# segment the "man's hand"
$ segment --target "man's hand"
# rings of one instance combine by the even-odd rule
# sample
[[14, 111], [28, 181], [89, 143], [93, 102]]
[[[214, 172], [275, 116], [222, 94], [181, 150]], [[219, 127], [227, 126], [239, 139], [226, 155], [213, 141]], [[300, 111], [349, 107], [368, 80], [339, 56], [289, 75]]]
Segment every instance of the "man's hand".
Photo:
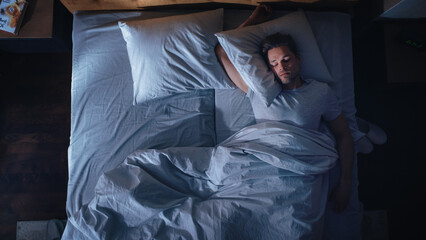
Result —
[[265, 22], [265, 21], [269, 20], [272, 16], [272, 9], [269, 5], [263, 4], [258, 5], [256, 8], [252, 13], [249, 18], [240, 25], [239, 28], [249, 26], [254, 25]]
[[332, 196], [335, 202], [334, 203], [334, 207], [333, 209], [337, 212], [341, 212], [345, 210], [349, 203], [350, 197], [351, 184], [344, 184], [340, 183], [339, 185], [335, 187], [333, 191]]
[[250, 19], [251, 19], [253, 25], [261, 23], [266, 21], [270, 19], [272, 15], [272, 10], [270, 6], [265, 4], [260, 4], [260, 5], [256, 7], [256, 8], [253, 12], [249, 18]]

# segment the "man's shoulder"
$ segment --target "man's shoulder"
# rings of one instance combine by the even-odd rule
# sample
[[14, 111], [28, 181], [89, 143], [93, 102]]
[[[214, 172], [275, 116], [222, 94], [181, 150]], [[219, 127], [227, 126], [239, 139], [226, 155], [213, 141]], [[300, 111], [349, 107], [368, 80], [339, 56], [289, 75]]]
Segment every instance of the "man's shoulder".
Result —
[[326, 83], [312, 79], [306, 79], [305, 81], [307, 84], [307, 88], [311, 90], [307, 90], [312, 94], [313, 94], [317, 96], [324, 96], [328, 95], [331, 89], [329, 85]]
[[307, 85], [312, 87], [324, 89], [328, 89], [329, 87], [330, 86], [326, 83], [318, 81], [314, 79], [306, 79], [304, 80], [307, 84]]

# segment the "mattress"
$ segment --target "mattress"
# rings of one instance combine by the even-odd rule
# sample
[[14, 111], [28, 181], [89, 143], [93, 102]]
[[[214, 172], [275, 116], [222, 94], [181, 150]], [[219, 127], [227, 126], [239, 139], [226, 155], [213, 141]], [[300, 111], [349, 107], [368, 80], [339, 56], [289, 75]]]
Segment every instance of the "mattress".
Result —
[[[172, 11], [164, 10], [155, 12], [146, 11], [104, 12], [78, 12], [74, 13], [73, 36], [73, 53], [71, 123], [71, 135], [68, 155], [69, 161], [69, 178], [66, 211], [70, 217], [94, 197], [95, 186], [101, 174], [116, 167], [130, 154], [139, 149], [193, 146], [210, 147], [220, 143], [239, 130], [256, 122], [249, 101], [239, 89], [216, 90], [210, 89], [193, 91], [156, 99], [137, 105], [133, 105], [133, 95], [131, 71], [125, 43], [116, 21], [137, 17], [150, 18], [187, 13], [188, 11]], [[350, 19], [349, 15], [335, 12], [307, 12], [307, 16], [328, 68], [335, 81], [331, 86], [340, 100], [343, 110], [349, 121], [354, 139], [359, 139], [362, 135], [356, 128], [355, 114]], [[232, 29], [250, 14], [250, 11], [232, 9], [225, 11], [224, 29]], [[84, 238], [70, 221], [64, 233], [64, 238], [71, 239]], [[356, 192], [353, 200], [353, 213], [359, 213], [360, 208]], [[358, 231], [357, 226], [352, 229], [343, 227], [341, 231]], [[336, 224], [340, 221], [335, 215], [331, 225]], [[357, 181], [354, 181], [354, 191], [357, 191]], [[331, 173], [331, 182], [336, 182]]]

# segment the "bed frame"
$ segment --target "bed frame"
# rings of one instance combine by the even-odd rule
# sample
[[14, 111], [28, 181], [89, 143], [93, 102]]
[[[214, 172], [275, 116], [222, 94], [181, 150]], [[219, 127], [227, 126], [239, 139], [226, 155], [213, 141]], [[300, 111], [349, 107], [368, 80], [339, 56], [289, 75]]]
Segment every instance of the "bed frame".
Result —
[[[64, 239], [77, 239], [80, 233], [79, 226], [85, 225], [83, 217], [78, 217], [81, 211], [93, 198], [95, 186], [101, 174], [115, 168], [135, 149], [161, 149], [176, 145], [163, 143], [163, 139], [155, 140], [157, 135], [166, 136], [165, 132], [159, 135], [158, 128], [171, 121], [165, 112], [169, 111], [163, 99], [155, 100], [136, 106], [130, 106], [132, 95], [131, 75], [127, 54], [122, 36], [118, 29], [117, 19], [136, 18], [145, 13], [148, 19], [168, 11], [155, 11], [159, 10], [189, 10], [209, 8], [217, 4], [245, 10], [241, 11], [241, 15], [235, 14], [235, 9], [230, 9], [230, 14], [225, 15], [224, 28], [231, 29], [233, 24], [250, 12], [258, 2], [250, 0], [228, 0], [222, 1], [210, 0], [146, 0], [60, 0], [74, 15], [73, 40], [73, 77], [72, 132], [69, 151], [69, 163], [70, 178], [67, 201], [67, 212], [69, 219]], [[195, 141], [199, 146], [212, 146], [228, 138], [230, 134], [243, 127], [235, 123], [250, 125], [246, 122], [238, 121], [226, 117], [237, 115], [235, 109], [249, 114], [250, 105], [240, 103], [247, 99], [234, 89], [216, 90], [208, 89], [203, 91], [186, 93], [165, 99], [172, 103], [179, 99], [184, 100], [178, 103], [199, 110], [192, 99], [197, 98], [204, 117], [200, 124], [211, 127], [210, 131], [215, 131], [216, 139], [208, 139], [205, 145], [191, 138], [184, 138]], [[329, 61], [330, 66], [336, 66], [331, 73], [348, 81], [349, 89], [353, 89], [352, 68], [352, 57], [336, 64], [340, 55], [351, 56], [351, 45], [334, 44], [328, 39], [329, 35], [317, 34], [321, 49], [329, 49], [332, 45], [334, 50], [323, 53]], [[353, 0], [307, 0], [279, 1], [267, 1], [278, 6], [280, 10], [289, 10], [302, 4], [304, 9], [331, 11], [352, 6], [357, 2]], [[332, 15], [326, 27], [329, 31], [337, 30], [340, 42], [351, 43], [350, 14], [328, 13]], [[325, 226], [331, 226], [324, 231], [338, 234], [359, 235], [357, 224], [347, 224], [354, 229], [345, 228], [346, 222], [340, 220], [347, 215], [337, 215], [328, 210]], [[323, 23], [319, 11], [307, 16], [314, 22]], [[112, 129], [112, 133], [106, 137], [100, 133], [105, 129]], [[359, 221], [351, 212], [348, 219], [358, 224]], [[313, 30], [321, 33], [323, 29], [319, 25]], [[121, 67], [111, 72], [109, 66], [117, 66]], [[349, 101], [353, 101], [352, 93], [347, 94]], [[176, 115], [180, 120], [185, 119], [177, 111]], [[204, 129], [191, 126], [189, 130]], [[330, 178], [330, 182], [337, 182], [337, 178]], [[204, 119], [214, 122], [203, 124]], [[172, 127], [163, 131], [176, 131]], [[115, 58], [109, 58], [107, 54], [113, 54]], [[193, 146], [189, 143], [178, 146]], [[235, 108], [231, 107], [230, 103], [235, 103]], [[339, 176], [332, 171], [332, 176]], [[197, 120], [201, 118], [197, 112]], [[253, 116], [246, 118], [255, 120]], [[358, 187], [354, 180], [354, 188]], [[331, 23], [336, 23], [335, 29]], [[333, 57], [336, 52], [339, 57]]]
[[72, 13], [76, 11], [103, 10], [132, 10], [157, 7], [171, 6], [175, 7], [182, 6], [191, 7], [192, 5], [219, 4], [256, 6], [260, 3], [267, 3], [271, 5], [278, 5], [284, 7], [304, 7], [316, 9], [327, 9], [327, 10], [344, 7], [349, 7], [355, 5], [359, 0], [265, 0], [191, 0], [94, 0], [60, 0], [65, 7]]

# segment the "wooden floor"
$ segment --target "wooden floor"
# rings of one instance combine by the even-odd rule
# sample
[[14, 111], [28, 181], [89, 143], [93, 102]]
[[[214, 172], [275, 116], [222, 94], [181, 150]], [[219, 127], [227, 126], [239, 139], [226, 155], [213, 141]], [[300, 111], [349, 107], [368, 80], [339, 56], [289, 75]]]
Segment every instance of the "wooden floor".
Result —
[[67, 148], [69, 143], [70, 125], [70, 93], [71, 71], [71, 53], [64, 54], [0, 54], [0, 73], [0, 195], [0, 239], [15, 239], [17, 221], [57, 219], [66, 219], [65, 207], [67, 178]]

